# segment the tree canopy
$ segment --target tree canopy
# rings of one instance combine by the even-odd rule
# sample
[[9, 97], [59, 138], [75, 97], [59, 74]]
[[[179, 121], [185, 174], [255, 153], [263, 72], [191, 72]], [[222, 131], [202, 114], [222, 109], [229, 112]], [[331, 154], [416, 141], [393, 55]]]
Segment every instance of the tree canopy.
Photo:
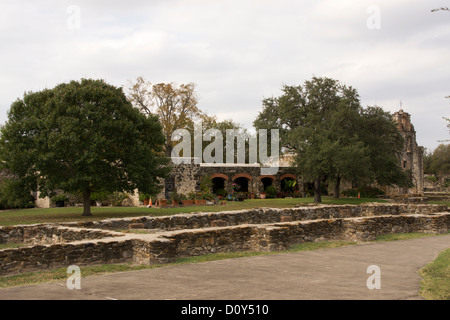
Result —
[[390, 114], [377, 107], [362, 108], [357, 90], [345, 85], [334, 79], [314, 77], [300, 86], [283, 86], [281, 96], [263, 99], [263, 108], [254, 123], [255, 128], [274, 128], [280, 130], [281, 146], [296, 155], [294, 164], [295, 168], [304, 181], [314, 183], [315, 201], [321, 202], [321, 190], [320, 183], [326, 181], [333, 182], [336, 186], [334, 196], [339, 197], [339, 184], [342, 179], [367, 183], [375, 181], [381, 184], [404, 184], [408, 179], [407, 174], [400, 169], [398, 155], [403, 145], [403, 139], [398, 131]]
[[142, 77], [138, 77], [134, 82], [130, 82], [127, 94], [130, 101], [144, 114], [149, 116], [154, 115], [158, 116], [165, 139], [165, 143], [164, 147], [167, 156], [170, 156], [174, 145], [171, 139], [172, 133], [178, 129], [187, 129], [193, 132], [194, 126], [196, 120], [203, 120], [208, 123], [212, 118], [198, 108], [198, 98], [195, 89], [195, 84], [191, 83], [178, 85], [174, 83], [163, 83], [153, 84]]
[[425, 165], [424, 172], [430, 174], [434, 174], [439, 177], [444, 177], [450, 175], [450, 144], [440, 144], [433, 152], [429, 153], [425, 156], [424, 167]]
[[106, 83], [102, 80], [83, 79], [59, 85], [52, 89], [25, 93], [23, 99], [19, 99], [13, 103], [8, 113], [8, 119], [0, 132], [0, 161], [31, 190], [39, 190], [42, 196], [50, 196], [57, 190], [77, 194], [82, 194], [84, 205], [83, 215], [91, 215], [90, 206], [90, 196], [93, 191], [116, 191], [133, 192], [136, 188], [142, 192], [154, 194], [160, 190], [158, 178], [163, 177], [167, 174], [167, 161], [163, 153], [164, 137], [157, 116], [145, 116], [128, 101], [121, 88], [117, 88]]

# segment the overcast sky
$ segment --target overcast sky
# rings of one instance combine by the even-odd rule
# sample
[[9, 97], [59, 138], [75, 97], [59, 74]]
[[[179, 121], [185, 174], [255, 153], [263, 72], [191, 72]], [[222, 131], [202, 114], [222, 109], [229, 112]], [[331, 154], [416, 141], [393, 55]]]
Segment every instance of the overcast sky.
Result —
[[223, 119], [230, 118], [249, 128], [261, 109], [263, 97], [280, 96], [282, 84], [299, 85], [315, 76], [334, 78], [358, 90], [363, 106], [378, 105], [391, 112], [399, 111], [402, 100], [404, 111], [409, 112], [417, 132], [418, 144], [432, 150], [449, 135], [444, 116], [450, 117], [450, 82], [450, 11], [430, 12], [436, 7], [450, 7], [449, 0], [329, 0], [317, 1], [283, 0], [132, 0], [124, 1], [88, 0], [29, 1], [15, 0], [1, 0], [0, 5], [0, 83], [0, 124], [6, 123], [9, 106], [26, 91], [38, 91], [65, 82], [87, 78], [103, 79], [112, 85], [123, 86], [140, 76], [153, 83], [170, 82], [196, 84], [200, 108]]

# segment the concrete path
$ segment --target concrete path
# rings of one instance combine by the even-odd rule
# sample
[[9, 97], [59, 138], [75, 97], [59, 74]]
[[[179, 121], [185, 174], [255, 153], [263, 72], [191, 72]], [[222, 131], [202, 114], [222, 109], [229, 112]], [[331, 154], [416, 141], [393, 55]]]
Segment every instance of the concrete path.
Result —
[[[450, 235], [418, 239], [366, 244], [305, 252], [290, 253], [172, 266], [153, 269], [81, 278], [81, 290], [69, 290], [64, 282], [52, 283], [0, 289], [0, 300], [16, 299], [24, 300], [35, 299], [56, 300], [60, 299], [97, 300], [142, 300], [146, 299], [163, 300], [167, 299], [192, 300], [262, 300], [363, 299], [388, 299], [422, 299], [418, 294], [420, 280], [419, 269], [435, 259], [439, 253], [450, 247]], [[367, 268], [372, 265], [378, 266], [381, 272], [380, 279], [381, 289], [369, 290], [366, 283], [371, 274], [367, 274]]]

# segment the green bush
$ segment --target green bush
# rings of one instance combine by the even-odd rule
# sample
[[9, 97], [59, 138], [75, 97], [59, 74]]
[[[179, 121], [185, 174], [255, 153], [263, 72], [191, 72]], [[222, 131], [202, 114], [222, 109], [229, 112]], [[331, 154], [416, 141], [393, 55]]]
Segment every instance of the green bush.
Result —
[[358, 193], [362, 198], [375, 198], [380, 195], [383, 195], [384, 193], [383, 191], [375, 187], [367, 186], [364, 187], [347, 189], [341, 192], [342, 195], [346, 197], [358, 197]]
[[121, 206], [123, 201], [124, 200], [128, 198], [128, 194], [127, 194], [123, 192], [113, 192], [113, 193], [109, 195], [107, 200], [113, 205], [111, 206]]
[[109, 195], [111, 194], [105, 191], [101, 191], [99, 192], [93, 192], [91, 195], [91, 200], [98, 201], [103, 201], [107, 199]]
[[272, 186], [268, 186], [265, 190], [266, 194], [267, 194], [267, 198], [275, 198], [277, 193], [275, 187], [271, 185]]
[[449, 187], [450, 185], [450, 179], [449, 178], [445, 178], [447, 179], [444, 181], [444, 187]]
[[34, 207], [34, 201], [35, 199], [20, 180], [16, 179], [4, 179], [0, 184], [0, 209], [8, 209], [29, 208]]
[[227, 191], [224, 189], [220, 189], [216, 191], [216, 195], [218, 196], [225, 197], [228, 195]]
[[52, 203], [53, 202], [59, 202], [68, 201], [68, 197], [64, 194], [61, 194], [53, 196], [51, 198]]
[[182, 200], [181, 194], [180, 196], [177, 192], [173, 191], [171, 191], [169, 197], [170, 195], [170, 200], [175, 202], [178, 203]]

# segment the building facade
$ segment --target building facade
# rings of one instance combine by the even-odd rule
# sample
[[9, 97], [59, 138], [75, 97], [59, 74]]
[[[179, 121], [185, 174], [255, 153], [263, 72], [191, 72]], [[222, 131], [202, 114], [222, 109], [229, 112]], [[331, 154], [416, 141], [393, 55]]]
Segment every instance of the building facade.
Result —
[[412, 181], [414, 185], [413, 188], [397, 188], [397, 193], [402, 194], [414, 193], [419, 194], [424, 192], [424, 165], [423, 161], [424, 155], [424, 147], [417, 145], [416, 132], [412, 123], [410, 114], [401, 109], [392, 115], [397, 124], [398, 129], [405, 141], [403, 149], [399, 159], [401, 167], [405, 170], [410, 170]]
[[[170, 176], [162, 181], [163, 189], [157, 198], [164, 199], [170, 199], [170, 192], [186, 195], [199, 192], [202, 179], [207, 176], [212, 180], [212, 192], [223, 190], [227, 193], [231, 193], [236, 190], [254, 195], [258, 197], [265, 191], [268, 186], [273, 186], [278, 194], [288, 190], [293, 191], [293, 189], [301, 196], [305, 196], [307, 189], [300, 178], [290, 166], [289, 160], [280, 162], [277, 173], [272, 175], [262, 175], [260, 164], [197, 164], [193, 161], [187, 164], [174, 164]], [[424, 192], [424, 179], [423, 164], [424, 148], [417, 145], [416, 133], [409, 114], [401, 110], [392, 115], [397, 123], [398, 129], [405, 141], [404, 147], [399, 159], [399, 165], [405, 170], [409, 170], [414, 184], [414, 188], [387, 187], [385, 191], [387, 195], [420, 193]], [[42, 199], [37, 199], [36, 206], [41, 207], [48, 207], [52, 204], [48, 198]], [[138, 193], [129, 197], [133, 205], [138, 205]], [[292, 181], [296, 181], [295, 188], [290, 187]]]

